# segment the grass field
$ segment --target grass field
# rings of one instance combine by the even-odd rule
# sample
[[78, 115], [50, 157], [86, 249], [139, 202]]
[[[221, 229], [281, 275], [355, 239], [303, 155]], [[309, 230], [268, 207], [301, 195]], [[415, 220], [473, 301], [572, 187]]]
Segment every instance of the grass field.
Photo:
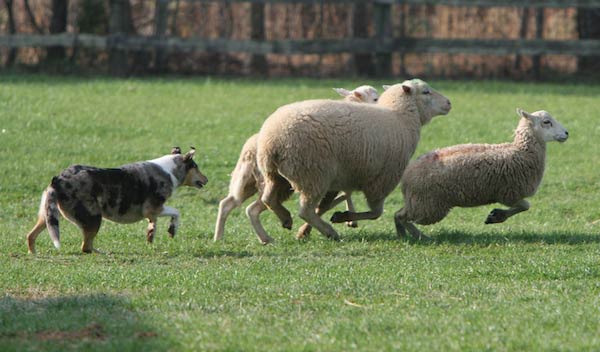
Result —
[[[600, 350], [600, 160], [599, 85], [429, 81], [431, 85], [451, 99], [454, 111], [424, 127], [417, 155], [437, 147], [468, 142], [500, 142], [510, 140], [518, 119], [514, 108], [549, 110], [569, 130], [570, 138], [565, 144], [549, 144], [545, 177], [530, 210], [496, 226], [482, 224], [492, 206], [472, 209], [455, 209], [442, 223], [420, 228], [434, 239], [422, 242], [399, 240], [394, 233], [393, 214], [403, 203], [398, 189], [386, 201], [386, 211], [379, 220], [359, 222], [359, 229], [337, 226], [343, 241], [335, 244], [315, 232], [309, 241], [297, 242], [291, 233], [281, 228], [272, 213], [263, 215], [265, 227], [277, 243], [261, 247], [241, 209], [230, 215], [223, 243], [211, 242], [219, 200], [226, 195], [229, 176], [244, 140], [259, 129], [263, 120], [281, 104], [309, 98], [334, 97], [333, 86], [351, 87], [366, 83], [378, 86], [392, 82], [375, 81], [204, 79], [146, 79], [126, 80], [17, 76], [0, 76], [0, 338], [1, 351], [76, 350], [266, 351], [503, 350]], [[145, 221], [126, 226], [105, 222], [94, 244], [106, 254], [83, 255], [80, 251], [81, 235], [75, 226], [61, 219], [62, 250], [54, 250], [46, 231], [39, 236], [36, 256], [26, 254], [25, 235], [34, 224], [41, 191], [58, 172], [72, 163], [113, 166], [167, 154], [173, 145], [197, 147], [199, 168], [210, 178], [206, 189], [181, 189], [168, 203], [182, 212], [180, 233], [173, 240], [166, 235], [167, 219], [158, 220], [159, 231], [153, 245], [145, 243]], [[298, 204], [295, 198], [286, 204], [294, 214]], [[366, 207], [357, 193], [357, 209]], [[302, 221], [295, 215], [295, 230]]]

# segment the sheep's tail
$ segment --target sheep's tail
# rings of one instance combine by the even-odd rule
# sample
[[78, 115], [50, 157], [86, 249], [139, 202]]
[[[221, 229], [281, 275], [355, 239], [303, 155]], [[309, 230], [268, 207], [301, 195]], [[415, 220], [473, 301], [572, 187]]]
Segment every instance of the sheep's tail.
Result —
[[47, 228], [54, 245], [57, 249], [60, 248], [59, 216], [59, 212], [57, 200], [57, 193], [54, 185], [55, 183], [55, 179], [54, 177], [51, 184], [46, 190], [46, 197], [45, 202], [46, 203], [42, 202], [40, 212], [43, 212], [45, 219]]

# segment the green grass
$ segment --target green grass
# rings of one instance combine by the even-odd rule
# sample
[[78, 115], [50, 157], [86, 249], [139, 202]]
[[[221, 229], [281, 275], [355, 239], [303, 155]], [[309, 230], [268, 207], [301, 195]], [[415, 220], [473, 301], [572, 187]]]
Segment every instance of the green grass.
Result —
[[[467, 142], [501, 142], [510, 140], [518, 119], [514, 108], [547, 109], [570, 130], [569, 142], [549, 144], [545, 178], [537, 194], [531, 198], [531, 210], [498, 225], [482, 224], [491, 207], [453, 210], [444, 221], [421, 229], [434, 238], [427, 242], [397, 240], [391, 216], [403, 203], [398, 189], [387, 199], [384, 216], [374, 222], [361, 221], [358, 230], [337, 226], [343, 241], [334, 244], [315, 232], [308, 242], [297, 242], [291, 233], [281, 228], [272, 214], [263, 215], [266, 230], [277, 240], [274, 245], [260, 246], [241, 208], [230, 215], [223, 243], [211, 242], [219, 200], [226, 195], [229, 176], [244, 140], [259, 129], [262, 122], [276, 107], [295, 100], [336, 96], [330, 87], [387, 84], [392, 82], [292, 80], [257, 81], [245, 79], [146, 79], [124, 80], [17, 76], [1, 76], [0, 93], [0, 344], [2, 351], [59, 350], [288, 351], [479, 350], [600, 350], [600, 234], [599, 179], [600, 159], [597, 144], [600, 139], [598, 85], [431, 81], [432, 86], [451, 98], [454, 108], [447, 117], [438, 118], [424, 128], [417, 155], [438, 147]], [[151, 246], [145, 242], [145, 221], [125, 226], [105, 221], [94, 245], [107, 254], [85, 255], [80, 253], [81, 236], [75, 226], [61, 219], [62, 250], [54, 250], [46, 231], [39, 236], [36, 256], [27, 255], [24, 236], [34, 223], [41, 191], [58, 172], [72, 163], [114, 166], [167, 154], [173, 145], [197, 147], [199, 168], [210, 178], [205, 190], [181, 189], [168, 203], [182, 212], [180, 233], [173, 240], [166, 237], [167, 220], [158, 221], [160, 232]], [[295, 198], [286, 204], [294, 214], [298, 204]], [[365, 208], [364, 200], [356, 194], [357, 208]], [[295, 229], [302, 222], [295, 216]]]

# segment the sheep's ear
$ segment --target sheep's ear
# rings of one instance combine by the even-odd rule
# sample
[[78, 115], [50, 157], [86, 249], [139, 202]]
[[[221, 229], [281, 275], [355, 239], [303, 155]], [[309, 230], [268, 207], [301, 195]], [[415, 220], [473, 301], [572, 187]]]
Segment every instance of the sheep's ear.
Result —
[[343, 88], [333, 88], [333, 90], [337, 92], [340, 95], [344, 97], [345, 97], [351, 94], [352, 92], [347, 90]]
[[518, 115], [523, 118], [529, 119], [533, 118], [531, 117], [533, 116], [520, 108], [517, 108], [516, 110]]
[[171, 153], [172, 154], [181, 154], [181, 148], [177, 146], [176, 146], [172, 148]]
[[194, 147], [190, 147], [191, 149], [190, 151], [185, 154], [183, 158], [184, 162], [187, 162], [193, 159], [194, 156], [196, 151]]
[[363, 94], [357, 91], [354, 91], [352, 92], [355, 97], [361, 99], [363, 98]]
[[406, 85], [403, 84], [402, 87], [403, 91], [407, 94], [410, 94], [412, 89], [410, 86]]
[[382, 87], [384, 90], [384, 91], [388, 90], [391, 86], [389, 85], [382, 85]]

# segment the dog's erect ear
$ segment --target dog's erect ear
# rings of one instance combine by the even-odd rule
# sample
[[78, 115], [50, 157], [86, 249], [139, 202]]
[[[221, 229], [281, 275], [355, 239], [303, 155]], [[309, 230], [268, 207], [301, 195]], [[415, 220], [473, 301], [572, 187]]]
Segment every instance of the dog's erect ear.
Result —
[[403, 88], [404, 93], [409, 94], [411, 93], [411, 87], [407, 85], [402, 85], [402, 90]]
[[357, 91], [353, 91], [354, 96], [357, 98], [362, 100], [363, 98], [363, 94], [361, 92]]
[[382, 85], [382, 87], [384, 90], [384, 91], [390, 88], [392, 86], [390, 85]]
[[184, 162], [188, 162], [192, 160], [194, 156], [196, 151], [194, 147], [190, 147], [191, 149], [190, 151], [185, 154], [183, 158]]
[[171, 153], [172, 154], [181, 154], [181, 148], [176, 146], [172, 148]]
[[351, 91], [349, 91], [343, 88], [333, 88], [333, 90], [337, 92], [337, 93], [343, 97], [345, 97], [351, 94]]

